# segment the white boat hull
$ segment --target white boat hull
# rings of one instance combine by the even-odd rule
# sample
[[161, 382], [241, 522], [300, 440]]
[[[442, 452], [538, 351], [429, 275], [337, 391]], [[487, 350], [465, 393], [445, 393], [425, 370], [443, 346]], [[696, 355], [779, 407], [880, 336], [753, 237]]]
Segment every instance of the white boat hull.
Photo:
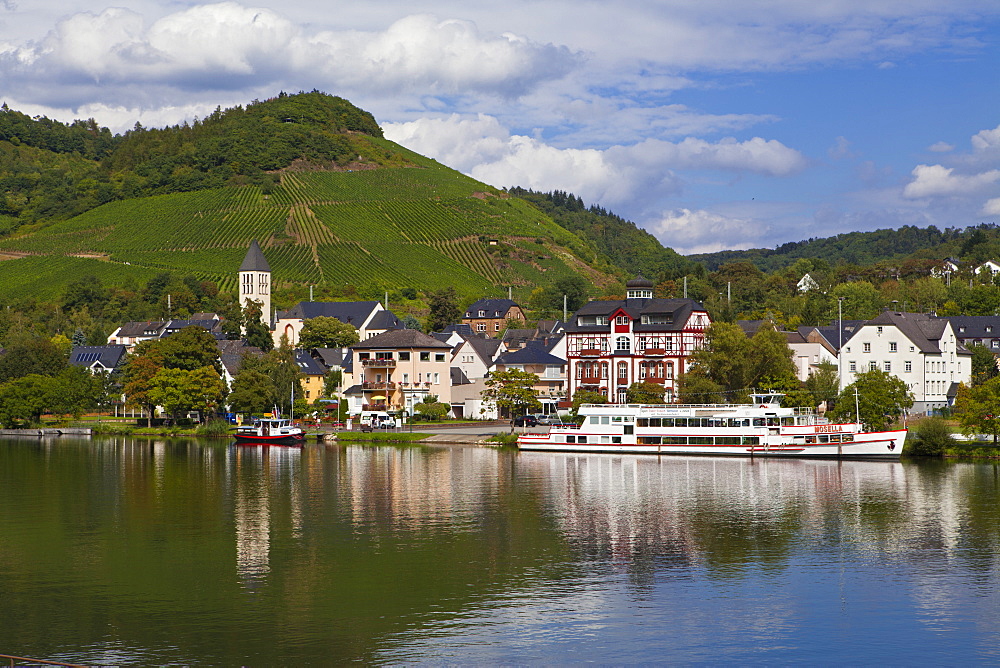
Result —
[[519, 437], [517, 444], [520, 450], [535, 451], [666, 455], [695, 455], [760, 457], [890, 459], [899, 459], [907, 434], [906, 430], [857, 434], [853, 442], [818, 444], [774, 443], [749, 446], [743, 445], [668, 445], [662, 444], [650, 445], [634, 443], [573, 443], [557, 442], [548, 434], [524, 434]]

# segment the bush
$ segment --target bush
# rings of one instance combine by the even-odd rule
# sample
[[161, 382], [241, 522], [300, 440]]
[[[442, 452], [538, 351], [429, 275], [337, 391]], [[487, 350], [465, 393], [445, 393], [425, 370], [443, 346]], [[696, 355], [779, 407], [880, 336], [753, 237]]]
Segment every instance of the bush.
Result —
[[955, 444], [950, 423], [941, 417], [928, 417], [918, 422], [910, 429], [904, 450], [904, 454], [915, 456], [938, 457], [942, 456], [946, 448]]

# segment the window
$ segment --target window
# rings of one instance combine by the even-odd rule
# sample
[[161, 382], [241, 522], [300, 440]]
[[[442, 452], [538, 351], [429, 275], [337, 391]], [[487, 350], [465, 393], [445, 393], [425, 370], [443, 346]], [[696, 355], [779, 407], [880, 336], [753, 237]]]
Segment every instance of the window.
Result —
[[629, 317], [620, 315], [615, 318], [615, 325], [627, 325], [629, 322]]
[[622, 337], [616, 338], [616, 350], [621, 351], [630, 351], [630, 343], [628, 337]]
[[626, 362], [620, 362], [618, 365], [618, 379], [628, 379], [628, 366]]
[[268, 274], [261, 274], [259, 277], [259, 287], [258, 294], [268, 294]]
[[402, 382], [404, 385], [409, 383], [409, 374], [407, 373], [403, 373], [402, 378]]
[[897, 352], [897, 343], [895, 342], [890, 342], [889, 345], [889, 352], [893, 353]]
[[849, 364], [849, 372], [854, 373], [858, 372], [857, 371], [857, 366], [856, 362], [852, 361]]
[[891, 373], [891, 362], [888, 361], [884, 362], [883, 367], [884, 372], [889, 373]]
[[408, 352], [399, 352], [398, 355], [398, 359], [401, 361], [409, 361], [410, 359], [410, 353]]
[[480, 310], [479, 312], [478, 310], [478, 316], [481, 317], [485, 317], [485, 312], [484, 310]]
[[883, 328], [882, 326], [878, 326], [877, 329], [877, 334], [881, 335], [883, 332]]
[[912, 372], [912, 362], [908, 360], [904, 362], [904, 372], [908, 372], [906, 373]]
[[242, 292], [245, 294], [253, 294], [253, 275], [250, 273], [243, 274], [243, 279]]
[[445, 361], [445, 354], [443, 353], [436, 353], [435, 356], [435, 361], [437, 362], [441, 362]]
[[436, 384], [440, 384], [440, 373], [434, 373], [433, 378], [433, 383]]
[[430, 353], [428, 352], [421, 352], [420, 351], [419, 356], [420, 361], [430, 361]]
[[871, 343], [867, 342], [863, 343], [863, 352], [866, 353], [870, 353], [871, 351]]
[[869, 371], [873, 371], [877, 369], [877, 364], [875, 361], [871, 361], [870, 363], [869, 361]]
[[478, 324], [477, 325], [477, 331], [480, 332], [486, 332], [488, 326], [484, 323], [480, 323]]
[[498, 332], [499, 332], [501, 328], [500, 323], [495, 323], [495, 331]]

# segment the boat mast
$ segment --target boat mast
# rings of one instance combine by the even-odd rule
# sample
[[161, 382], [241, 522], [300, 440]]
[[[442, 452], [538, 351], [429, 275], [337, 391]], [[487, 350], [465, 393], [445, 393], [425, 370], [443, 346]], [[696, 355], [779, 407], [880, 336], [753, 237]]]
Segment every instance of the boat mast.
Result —
[[859, 393], [857, 385], [855, 388], [856, 418], [857, 422], [860, 426], [861, 423], [859, 403]]

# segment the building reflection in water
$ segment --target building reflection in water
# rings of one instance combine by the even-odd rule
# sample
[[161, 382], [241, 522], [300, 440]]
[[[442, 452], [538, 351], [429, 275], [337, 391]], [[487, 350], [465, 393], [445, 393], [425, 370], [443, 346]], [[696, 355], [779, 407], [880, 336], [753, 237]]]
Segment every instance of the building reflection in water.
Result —
[[235, 530], [237, 571], [246, 588], [253, 589], [265, 582], [270, 570], [270, 554], [273, 506], [277, 506], [274, 497], [289, 495], [290, 518], [293, 535], [301, 535], [301, 508], [296, 491], [298, 474], [301, 466], [302, 450], [298, 448], [259, 446], [235, 445], [229, 447], [229, 453]]

